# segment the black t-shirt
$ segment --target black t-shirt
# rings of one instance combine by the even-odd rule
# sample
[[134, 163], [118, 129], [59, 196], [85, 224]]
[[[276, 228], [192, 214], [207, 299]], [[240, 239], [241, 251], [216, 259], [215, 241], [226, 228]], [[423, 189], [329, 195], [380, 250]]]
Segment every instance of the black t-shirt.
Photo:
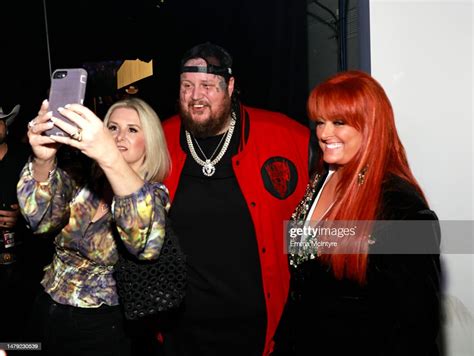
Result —
[[[165, 343], [166, 355], [262, 355], [266, 328], [266, 314], [259, 257], [254, 227], [248, 208], [232, 168], [231, 157], [237, 153], [240, 129], [238, 123], [228, 149], [220, 162], [216, 164], [216, 173], [211, 177], [207, 177], [203, 174], [202, 169], [191, 156], [182, 131], [181, 145], [188, 154], [173, 203], [170, 211], [170, 215], [184, 252], [187, 256], [188, 272], [188, 287], [183, 307], [169, 334], [165, 334]], [[207, 157], [211, 156], [223, 135], [197, 140]], [[199, 151], [194, 141], [195, 151]]]
[[5, 156], [0, 161], [0, 207], [2, 202], [3, 203], [9, 206], [12, 204], [17, 203], [16, 187], [18, 182], [21, 171], [28, 159], [30, 151], [28, 146], [14, 142], [8, 142], [8, 150]]
[[[29, 146], [12, 141], [8, 141], [8, 149], [4, 157], [0, 161], [0, 210], [11, 210], [10, 206], [17, 203], [17, 191], [16, 189], [21, 171], [28, 159], [30, 152]], [[14, 242], [16, 246], [24, 242], [28, 234], [26, 228], [26, 224], [20, 213], [14, 230], [15, 234]], [[3, 238], [0, 238], [0, 252], [4, 251], [5, 247]]]

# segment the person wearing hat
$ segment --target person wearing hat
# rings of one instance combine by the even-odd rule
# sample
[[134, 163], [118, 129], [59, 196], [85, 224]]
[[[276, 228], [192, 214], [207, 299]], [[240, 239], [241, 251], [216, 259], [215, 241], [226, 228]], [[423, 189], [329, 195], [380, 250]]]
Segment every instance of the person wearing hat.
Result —
[[27, 146], [15, 140], [8, 136], [8, 131], [18, 114], [21, 105], [17, 105], [7, 114], [0, 106], [0, 284], [2, 292], [0, 294], [0, 334], [2, 341], [20, 341], [25, 316], [25, 311], [28, 307], [28, 293], [25, 293], [31, 285], [29, 277], [24, 273], [26, 264], [22, 262], [25, 254], [24, 245], [18, 246], [26, 240], [27, 232], [24, 221], [20, 214], [16, 193], [16, 187], [21, 170], [29, 156], [29, 150]]
[[[8, 247], [14, 243], [9, 241], [15, 239], [11, 234], [15, 231], [20, 213], [16, 196], [16, 185], [22, 168], [27, 160], [29, 155], [29, 151], [26, 145], [21, 144], [12, 140], [8, 140], [8, 128], [11, 126], [19, 112], [20, 105], [16, 105], [9, 114], [5, 113], [0, 106], [0, 201], [0, 230], [2, 233], [2, 248]], [[3, 252], [0, 256], [0, 264], [6, 264], [12, 262], [11, 258]], [[8, 238], [5, 237], [8, 232]]]
[[192, 355], [268, 355], [272, 348], [272, 338], [283, 310], [289, 287], [289, 275], [287, 257], [284, 252], [283, 226], [303, 194], [309, 178], [308, 169], [309, 129], [282, 114], [242, 105], [238, 99], [231, 57], [225, 49], [212, 43], [204, 43], [194, 47], [185, 54], [181, 62], [179, 101], [179, 114], [163, 122], [173, 168], [166, 182], [172, 202], [170, 211], [180, 243], [187, 257], [188, 287], [182, 308], [178, 313], [171, 316], [162, 333], [165, 356]]

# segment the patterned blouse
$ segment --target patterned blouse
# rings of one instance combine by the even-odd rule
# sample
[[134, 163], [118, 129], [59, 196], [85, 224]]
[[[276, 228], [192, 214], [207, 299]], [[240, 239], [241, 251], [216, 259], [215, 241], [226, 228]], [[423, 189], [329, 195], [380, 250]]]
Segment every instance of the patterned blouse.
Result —
[[128, 250], [140, 259], [146, 260], [156, 258], [161, 250], [165, 233], [165, 216], [170, 206], [167, 188], [163, 184], [146, 182], [139, 190], [127, 196], [114, 196], [111, 211], [93, 223], [92, 219], [99, 205], [99, 197], [91, 185], [76, 187], [66, 172], [58, 168], [51, 172], [48, 180], [44, 182], [36, 182], [31, 172], [31, 167], [28, 163], [23, 169], [17, 187], [18, 199], [22, 213], [31, 229], [36, 234], [55, 233], [55, 252], [52, 263], [45, 268], [45, 275], [41, 283], [47, 292], [56, 302], [77, 307], [92, 308], [107, 305], [118, 305], [118, 299], [115, 281], [113, 277], [114, 266], [118, 258], [116, 243], [123, 243]]

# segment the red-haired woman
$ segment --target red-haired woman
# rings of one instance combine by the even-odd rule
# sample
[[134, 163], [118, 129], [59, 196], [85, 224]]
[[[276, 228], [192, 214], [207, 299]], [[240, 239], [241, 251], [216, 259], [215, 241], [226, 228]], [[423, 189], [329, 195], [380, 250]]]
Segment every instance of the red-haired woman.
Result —
[[306, 194], [292, 216], [289, 245], [291, 276], [291, 285], [287, 305], [275, 337], [276, 345], [274, 355], [439, 355], [439, 312], [440, 300], [439, 227], [435, 213], [430, 209], [423, 193], [409, 167], [403, 146], [397, 133], [391, 105], [381, 85], [369, 75], [358, 71], [349, 71], [336, 74], [313, 89], [309, 97], [307, 106], [309, 115], [315, 122], [320, 154], [318, 172], [308, 186]]

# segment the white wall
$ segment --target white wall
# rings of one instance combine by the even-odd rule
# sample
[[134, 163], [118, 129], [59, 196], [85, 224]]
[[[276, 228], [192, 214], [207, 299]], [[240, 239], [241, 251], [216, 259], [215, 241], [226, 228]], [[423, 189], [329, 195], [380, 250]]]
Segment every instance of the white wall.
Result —
[[[474, 220], [473, 203], [474, 199], [473, 124], [473, 81], [473, 28], [474, 8], [472, 0], [420, 1], [406, 1], [370, 0], [370, 30], [372, 75], [384, 86], [393, 105], [398, 129], [412, 168], [426, 194], [431, 206], [437, 213], [441, 221], [452, 220]], [[472, 355], [474, 339], [473, 323], [474, 307], [474, 249], [471, 242], [471, 249], [463, 254], [443, 254], [447, 286], [446, 295], [446, 310], [448, 314], [446, 333], [449, 355]], [[465, 232], [465, 238], [474, 241], [472, 229]], [[454, 318], [457, 312], [462, 318]], [[459, 313], [464, 306], [468, 309]]]

